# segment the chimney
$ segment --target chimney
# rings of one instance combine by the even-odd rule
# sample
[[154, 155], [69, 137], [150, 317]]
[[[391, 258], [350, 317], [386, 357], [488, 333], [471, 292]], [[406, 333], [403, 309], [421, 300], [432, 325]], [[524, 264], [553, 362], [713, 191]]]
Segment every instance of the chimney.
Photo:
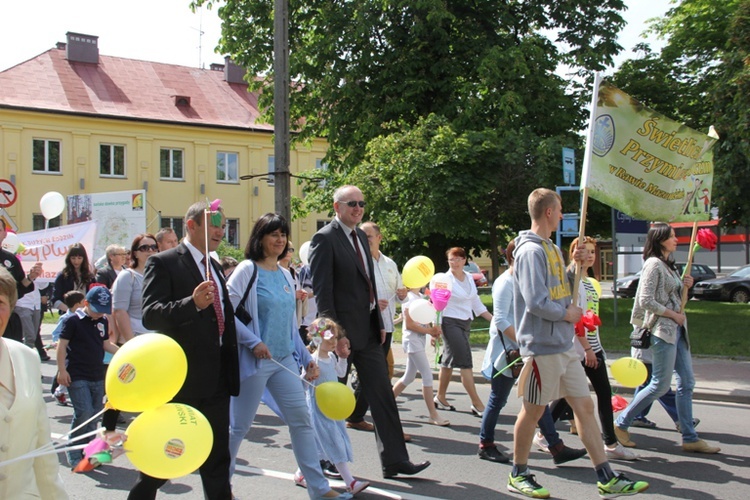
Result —
[[246, 69], [233, 63], [229, 56], [225, 57], [224, 75], [226, 83], [235, 83], [246, 84], [244, 77], [246, 73]]
[[210, 70], [213, 71], [219, 71], [223, 72], [225, 67], [224, 64], [215, 63], [211, 63], [210, 66]]
[[67, 38], [66, 55], [69, 62], [81, 62], [85, 63], [98, 64], [99, 55], [98, 46], [98, 36], [82, 34], [71, 32], [66, 33]]

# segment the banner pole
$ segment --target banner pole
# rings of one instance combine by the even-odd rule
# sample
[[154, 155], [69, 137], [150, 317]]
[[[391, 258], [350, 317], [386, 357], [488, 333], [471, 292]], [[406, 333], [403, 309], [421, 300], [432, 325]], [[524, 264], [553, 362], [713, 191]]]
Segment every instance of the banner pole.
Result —
[[[582, 195], [579, 234], [579, 245], [583, 240], [585, 233], [587, 212], [588, 196], [588, 187], [592, 148], [596, 117], [600, 80], [600, 72], [594, 72], [594, 81], [590, 111], [590, 115], [581, 178], [581, 187]], [[575, 280], [573, 286], [572, 305], [576, 306], [578, 303], [578, 297], [580, 282], [582, 275], [583, 269], [580, 263], [576, 261], [576, 269]]]
[[[694, 249], [698, 226], [698, 222], [696, 220], [693, 224], [691, 237], [690, 242], [688, 257], [684, 271], [682, 277], [690, 274], [694, 255]], [[683, 285], [681, 300], [681, 312], [684, 312], [685, 306], [687, 302], [688, 298], [688, 289]]]

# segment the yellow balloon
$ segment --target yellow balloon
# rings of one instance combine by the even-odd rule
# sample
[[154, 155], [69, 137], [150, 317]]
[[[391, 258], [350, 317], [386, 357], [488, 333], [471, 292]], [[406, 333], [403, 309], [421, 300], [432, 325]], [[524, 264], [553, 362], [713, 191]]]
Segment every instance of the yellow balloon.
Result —
[[602, 288], [600, 282], [594, 278], [587, 278], [588, 280], [593, 286], [596, 292], [598, 297], [602, 297]]
[[318, 385], [315, 390], [315, 396], [318, 407], [325, 416], [333, 420], [343, 420], [351, 415], [355, 406], [355, 398], [351, 389], [345, 385], [335, 381], [329, 381]]
[[647, 371], [646, 367], [642, 361], [638, 359], [630, 357], [624, 357], [615, 361], [610, 367], [613, 376], [622, 386], [634, 388], [639, 386], [644, 383], [647, 377]]
[[433, 262], [427, 256], [417, 256], [410, 259], [404, 266], [402, 274], [403, 285], [408, 288], [420, 288], [429, 283], [434, 274], [435, 270]]
[[170, 401], [181, 388], [187, 374], [187, 361], [183, 350], [175, 340], [163, 334], [151, 333], [137, 336], [123, 345], [112, 358], [105, 378], [105, 389], [110, 404], [117, 409], [130, 412], [140, 412], [155, 408]]
[[135, 418], [126, 430], [127, 438], [124, 444], [124, 449], [131, 463], [140, 471], [156, 478], [169, 479], [180, 477], [191, 473], [200, 467], [208, 457], [213, 444], [213, 432], [210, 424], [202, 413], [186, 404], [170, 403], [145, 411]]

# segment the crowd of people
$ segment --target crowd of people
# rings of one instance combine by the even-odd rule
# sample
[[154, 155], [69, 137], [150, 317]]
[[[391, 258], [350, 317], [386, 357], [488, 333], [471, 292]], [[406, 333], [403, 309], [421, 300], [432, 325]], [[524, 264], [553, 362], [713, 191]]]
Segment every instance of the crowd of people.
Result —
[[[445, 253], [453, 292], [439, 322], [419, 323], [409, 311], [425, 290], [404, 287], [396, 264], [380, 250], [381, 230], [374, 222], [362, 222], [367, 201], [357, 186], [342, 186], [333, 194], [334, 219], [311, 238], [308, 264], [295, 268], [288, 220], [268, 212], [256, 221], [244, 250], [244, 260], [211, 258], [224, 237], [225, 210], [199, 202], [187, 208], [183, 241], [170, 229], [136, 235], [129, 246], [110, 245], [96, 270], [82, 244], [71, 244], [48, 303], [63, 314], [53, 336], [58, 372], [52, 390], [60, 403], [73, 403], [73, 429], [102, 409], [107, 362], [119, 347], [142, 333], [160, 332], [179, 342], [189, 363], [185, 382], [172, 401], [193, 406], [209, 420], [214, 438], [211, 451], [199, 470], [206, 499], [233, 499], [231, 483], [241, 446], [263, 401], [288, 425], [296, 465], [294, 484], [306, 488], [310, 498], [350, 498], [370, 486], [369, 481], [355, 478], [349, 467], [354, 455], [346, 430], [374, 431], [384, 478], [422, 473], [431, 462], [412, 462], [405, 443], [412, 439], [403, 431], [396, 400], [419, 373], [429, 424], [448, 427], [447, 413], [456, 409], [446, 397], [453, 369], [458, 367], [471, 412], [482, 419], [478, 429], [479, 459], [512, 464], [506, 489], [533, 498], [548, 498], [551, 493], [537, 482], [527, 463], [532, 444], [550, 453], [555, 465], [590, 456], [600, 497], [607, 498], [644, 492], [649, 484], [614, 471], [609, 460], [637, 460], [628, 428], [633, 425], [649, 426], [646, 412], [657, 398], [671, 410], [687, 452], [716, 453], [720, 450], [697, 437], [692, 410], [693, 378], [685, 315], [680, 299], [682, 287], [692, 285], [691, 276], [679, 277], [671, 255], [677, 243], [670, 225], [657, 223], [649, 230], [644, 251], [645, 262], [630, 322], [651, 328], [654, 337], [652, 349], [633, 354], [647, 359], [650, 378], [627, 409], [614, 420], [604, 350], [597, 329], [575, 329], [585, 310], [598, 311], [599, 296], [585, 272], [594, 262], [595, 239], [574, 240], [568, 265], [550, 238], [563, 216], [560, 196], [542, 187], [529, 195], [530, 230], [523, 231], [505, 249], [509, 268], [492, 284], [493, 311], [483, 306], [471, 275], [465, 272], [466, 250], [455, 246]], [[3, 250], [0, 277], [0, 387], [0, 411], [23, 417], [11, 423], [14, 446], [0, 458], [18, 456], [49, 443], [49, 429], [40, 381], [40, 362], [49, 359], [39, 345], [41, 294], [34, 282], [43, 270], [38, 264], [25, 274], [15, 256]], [[0, 497], [66, 498], [54, 454], [8, 465]], [[345, 421], [331, 420], [318, 409], [314, 388], [333, 379], [345, 382], [356, 374], [355, 409]], [[490, 322], [490, 338], [480, 372], [492, 383], [489, 399], [483, 402], [475, 389], [469, 332], [472, 320], [479, 315]], [[513, 432], [512, 456], [502, 452], [495, 441], [495, 425], [514, 385], [523, 401]], [[166, 480], [140, 472], [128, 499], [153, 499]], [[407, 355], [406, 372], [393, 384], [392, 335], [399, 321], [403, 321], [402, 347]], [[586, 449], [566, 447], [554, 426], [557, 419], [569, 419]], [[437, 393], [425, 348], [438, 340], [443, 340]], [[78, 473], [93, 469], [79, 449], [67, 452], [68, 465]], [[107, 410], [102, 426], [111, 433], [117, 424], [119, 412]], [[343, 478], [346, 491], [333, 490], [327, 479]], [[677, 390], [669, 399], [672, 372], [677, 374]], [[75, 433], [82, 434], [97, 427], [95, 419]], [[588, 387], [594, 386], [597, 412]]]

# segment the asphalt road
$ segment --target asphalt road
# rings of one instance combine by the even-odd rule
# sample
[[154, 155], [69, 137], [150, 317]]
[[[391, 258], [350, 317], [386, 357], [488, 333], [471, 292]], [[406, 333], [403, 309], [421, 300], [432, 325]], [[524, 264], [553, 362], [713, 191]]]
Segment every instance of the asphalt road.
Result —
[[[407, 445], [413, 461], [431, 460], [432, 466], [414, 479], [383, 480], [373, 434], [359, 431], [349, 431], [356, 459], [351, 469], [357, 478], [371, 480], [372, 486], [356, 498], [453, 499], [515, 498], [504, 489], [510, 466], [483, 461], [476, 456], [480, 419], [469, 414], [469, 401], [457, 383], [453, 382], [448, 395], [459, 411], [443, 413], [453, 424], [447, 428], [428, 425], [418, 380], [398, 400], [405, 431], [413, 435], [413, 442]], [[655, 407], [650, 416], [661, 428], [653, 430], [631, 429], [642, 459], [636, 462], [613, 463], [614, 468], [651, 484], [646, 497], [656, 499], [678, 498], [691, 499], [746, 499], [750, 477], [750, 440], [747, 423], [750, 418], [750, 406], [717, 402], [695, 402], [695, 413], [702, 421], [698, 429], [703, 438], [722, 447], [722, 453], [713, 457], [682, 453], [678, 436], [662, 408]], [[233, 481], [234, 494], [240, 499], [308, 499], [306, 491], [294, 485], [292, 475], [296, 468], [287, 429], [266, 407], [262, 406], [257, 419], [240, 451], [240, 468]], [[60, 455], [62, 476], [71, 499], [125, 499], [138, 474], [125, 456], [117, 458], [113, 463], [86, 474], [74, 474], [67, 468], [64, 456]], [[585, 459], [559, 467], [554, 466], [549, 455], [533, 450], [529, 463], [539, 482], [550, 490], [554, 498], [579, 500], [598, 497], [591, 463]], [[199, 475], [192, 474], [169, 482], [156, 498], [202, 499]], [[512, 448], [512, 427], [520, 405], [514, 391], [499, 420], [496, 439], [501, 447]], [[70, 427], [72, 408], [59, 406], [49, 394], [47, 398], [53, 434], [64, 434]], [[581, 447], [579, 439], [567, 432], [567, 424], [558, 424], [567, 445]], [[55, 366], [50, 361], [43, 366], [46, 388], [54, 374]], [[477, 387], [483, 399], [488, 395], [489, 385], [482, 384]], [[342, 483], [332, 482], [334, 487], [343, 487]]]

